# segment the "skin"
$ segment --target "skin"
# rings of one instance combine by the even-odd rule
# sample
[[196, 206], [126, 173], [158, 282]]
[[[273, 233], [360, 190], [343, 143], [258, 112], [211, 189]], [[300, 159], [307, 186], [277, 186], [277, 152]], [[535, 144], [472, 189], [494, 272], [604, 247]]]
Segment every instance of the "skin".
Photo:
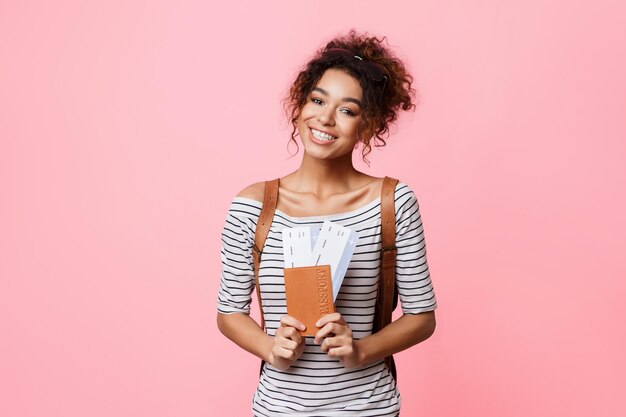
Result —
[[[362, 91], [358, 81], [350, 75], [338, 69], [328, 69], [321, 78], [303, 106], [298, 121], [298, 131], [305, 151], [300, 167], [295, 171], [280, 179], [278, 209], [291, 216], [304, 216], [333, 214], [354, 210], [374, 200], [380, 193], [383, 179], [370, 176], [355, 169], [352, 162], [352, 153], [359, 142], [357, 129], [362, 113], [358, 103], [362, 98]], [[434, 332], [436, 323], [434, 311], [417, 314], [405, 314], [375, 334], [358, 340], [353, 340], [352, 331], [339, 312], [324, 316], [316, 324], [319, 329], [313, 339], [327, 355], [337, 359], [347, 368], [362, 366], [403, 350], [429, 338]], [[304, 330], [304, 325], [293, 317], [286, 315], [282, 316], [274, 337], [267, 335], [249, 315], [243, 314], [217, 314], [217, 326], [223, 334], [242, 348], [264, 360], [280, 370], [287, 370], [304, 352], [305, 341], [296, 330]], [[259, 201], [263, 200], [264, 182], [259, 182], [244, 189], [238, 195]], [[309, 135], [309, 128], [315, 128], [328, 133], [336, 138], [331, 145], [321, 145], [314, 142]]]

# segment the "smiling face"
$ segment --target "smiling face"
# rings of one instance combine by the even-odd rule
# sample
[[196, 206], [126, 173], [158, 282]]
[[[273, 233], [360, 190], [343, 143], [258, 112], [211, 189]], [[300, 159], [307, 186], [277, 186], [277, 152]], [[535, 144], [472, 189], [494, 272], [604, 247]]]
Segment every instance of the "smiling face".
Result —
[[323, 159], [333, 159], [351, 153], [358, 141], [357, 129], [362, 117], [362, 90], [358, 80], [343, 71], [333, 68], [326, 70], [309, 95], [300, 112], [298, 119], [298, 130], [306, 153], [310, 156]]

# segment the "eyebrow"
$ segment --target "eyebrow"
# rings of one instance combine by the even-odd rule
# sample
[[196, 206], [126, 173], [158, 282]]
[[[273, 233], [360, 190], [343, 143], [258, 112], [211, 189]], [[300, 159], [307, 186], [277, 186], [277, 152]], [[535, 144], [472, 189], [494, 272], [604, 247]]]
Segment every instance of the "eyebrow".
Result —
[[[355, 98], [350, 97], [346, 97], [342, 99], [342, 101], [355, 103], [357, 105], [362, 109], [363, 105], [361, 101]], [[321, 93], [327, 96], [329, 95], [327, 91], [319, 87], [315, 87], [312, 91], [316, 91]]]

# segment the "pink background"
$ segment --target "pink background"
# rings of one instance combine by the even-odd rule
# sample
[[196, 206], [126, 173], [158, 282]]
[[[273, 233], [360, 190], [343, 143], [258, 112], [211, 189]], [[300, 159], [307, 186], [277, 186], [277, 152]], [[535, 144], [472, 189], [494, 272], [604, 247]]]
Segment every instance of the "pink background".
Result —
[[421, 204], [432, 276], [439, 302], [437, 331], [429, 341], [397, 356], [404, 416], [524, 417], [529, 416], [624, 416], [626, 270], [619, 258], [626, 246], [625, 212], [626, 100], [626, 8], [621, 1], [458, 1], [222, 2], [217, 10], [206, 2], [124, 1], [6, 1], [0, 7], [0, 415], [10, 417], [247, 416], [258, 375], [258, 360], [226, 340], [215, 328], [215, 308], [220, 265], [220, 233], [230, 200], [248, 183], [284, 175], [297, 167], [301, 155], [288, 159], [289, 131], [279, 103], [300, 65], [328, 38], [351, 27], [385, 35], [415, 75], [422, 102], [417, 112], [403, 115], [385, 149], [371, 153], [372, 167], [356, 164], [371, 175], [397, 177], [414, 188]]

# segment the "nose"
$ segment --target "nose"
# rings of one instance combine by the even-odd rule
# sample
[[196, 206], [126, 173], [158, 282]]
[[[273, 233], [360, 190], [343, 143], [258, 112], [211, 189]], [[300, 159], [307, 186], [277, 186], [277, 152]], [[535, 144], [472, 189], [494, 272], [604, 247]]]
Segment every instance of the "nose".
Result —
[[333, 109], [329, 106], [325, 106], [322, 108], [320, 108], [317, 119], [323, 125], [334, 125]]

